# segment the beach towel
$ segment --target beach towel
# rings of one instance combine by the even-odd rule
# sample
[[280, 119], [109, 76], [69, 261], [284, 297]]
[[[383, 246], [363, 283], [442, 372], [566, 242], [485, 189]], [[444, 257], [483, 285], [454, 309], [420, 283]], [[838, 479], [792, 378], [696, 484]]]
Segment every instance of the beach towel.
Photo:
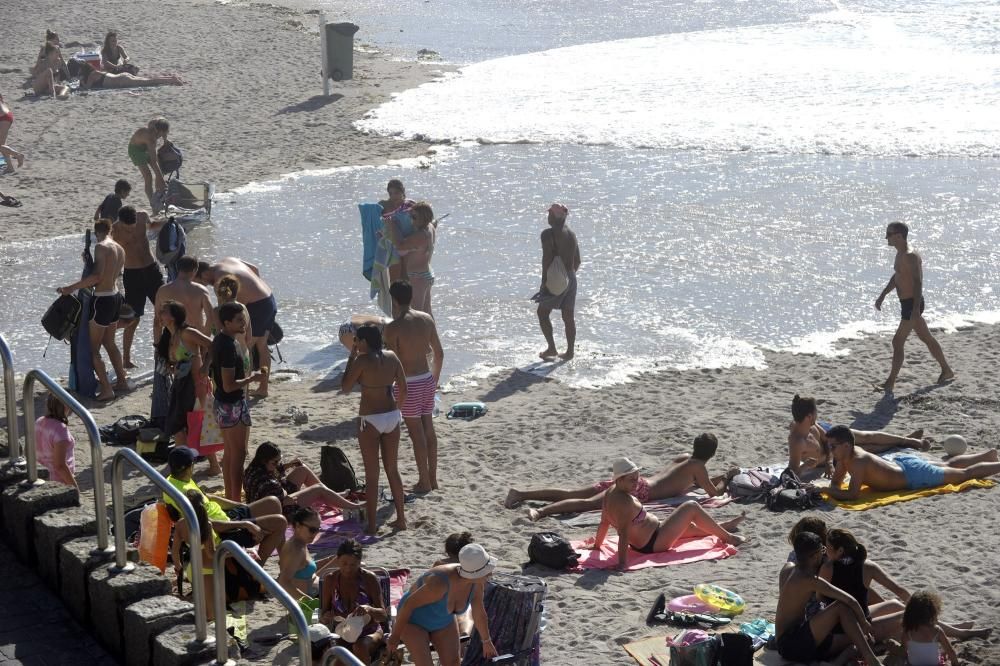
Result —
[[[722, 559], [735, 555], [738, 551], [737, 547], [725, 544], [712, 535], [679, 541], [669, 552], [645, 554], [629, 549], [626, 571], [634, 571], [646, 568], [685, 564], [698, 561]], [[617, 565], [617, 537], [609, 535], [605, 540], [600, 551], [589, 550], [585, 547], [593, 542], [593, 537], [580, 541], [571, 542], [573, 546], [581, 555], [578, 567], [582, 569], [614, 569]]]
[[[996, 485], [996, 481], [983, 479], [971, 479], [959, 484], [950, 484], [917, 490], [906, 490], [882, 492], [870, 491], [866, 485], [862, 487], [861, 495], [856, 500], [836, 500], [824, 495], [826, 499], [836, 506], [848, 510], [859, 511], [917, 499], [930, 496], [960, 492], [975, 488], [990, 488]], [[842, 488], [848, 488], [847, 483]]]
[[[696, 501], [704, 508], [716, 508], [728, 505], [734, 500], [728, 494], [709, 498], [701, 489], [673, 497], [644, 503], [643, 508], [648, 512], [653, 513], [662, 518], [672, 512], [674, 508], [688, 501]], [[577, 514], [565, 514], [552, 516], [568, 526], [575, 527], [593, 527], [600, 524], [601, 509], [597, 509]]]
[[[648, 637], [622, 646], [629, 655], [641, 666], [670, 666], [669, 649], [666, 643], [668, 637], [677, 635], [682, 629], [678, 628], [666, 634]], [[797, 666], [796, 662], [789, 662], [780, 657], [776, 651], [761, 649], [755, 654], [753, 663], [770, 666]], [[723, 634], [738, 631], [736, 622], [732, 624], [715, 630], [710, 633]]]
[[358, 205], [361, 218], [363, 249], [363, 256], [362, 273], [365, 279], [370, 282], [372, 278], [372, 274], [378, 242], [378, 236], [383, 226], [381, 205], [377, 203], [363, 203]]

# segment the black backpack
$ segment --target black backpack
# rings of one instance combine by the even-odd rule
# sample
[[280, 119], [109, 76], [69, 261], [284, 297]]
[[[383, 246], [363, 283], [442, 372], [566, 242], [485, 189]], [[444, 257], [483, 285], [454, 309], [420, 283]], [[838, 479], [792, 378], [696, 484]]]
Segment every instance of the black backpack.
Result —
[[79, 299], [69, 293], [60, 296], [47, 310], [41, 320], [42, 326], [51, 337], [61, 341], [68, 340], [80, 324], [82, 312], [82, 305]]
[[178, 148], [172, 142], [165, 140], [163, 144], [157, 151], [157, 160], [162, 174], [165, 179], [172, 174], [179, 178], [179, 169], [181, 168], [183, 161], [182, 151]]
[[805, 510], [815, 507], [817, 503], [815, 491], [810, 489], [806, 483], [802, 482], [791, 469], [785, 469], [780, 476], [779, 485], [769, 491], [765, 498], [766, 506], [773, 511], [796, 510]]
[[753, 641], [748, 635], [740, 633], [722, 633], [717, 634], [719, 641], [716, 657], [718, 666], [752, 666], [754, 653], [753, 646]]
[[170, 216], [168, 220], [160, 229], [158, 233], [156, 247], [156, 258], [162, 265], [171, 265], [186, 253], [186, 234], [182, 226], [177, 222], [175, 216]]
[[549, 532], [541, 532], [533, 535], [529, 544], [528, 551], [530, 562], [558, 570], [563, 570], [576, 566], [580, 556], [566, 539], [557, 533]]
[[139, 415], [128, 415], [120, 418], [111, 425], [100, 427], [99, 432], [102, 442], [117, 446], [132, 446], [138, 441], [140, 430], [149, 427], [149, 421], [146, 417]]
[[333, 445], [324, 445], [321, 449], [321, 470], [320, 479], [323, 484], [338, 493], [354, 492], [360, 488], [352, 465], [342, 449]]

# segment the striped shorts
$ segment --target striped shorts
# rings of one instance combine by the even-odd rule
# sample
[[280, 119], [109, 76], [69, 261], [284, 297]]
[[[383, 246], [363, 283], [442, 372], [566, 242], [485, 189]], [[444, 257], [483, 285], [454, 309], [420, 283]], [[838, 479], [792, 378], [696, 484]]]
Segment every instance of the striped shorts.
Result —
[[427, 415], [433, 415], [436, 389], [436, 384], [432, 372], [427, 372], [420, 375], [406, 378], [407, 391], [406, 400], [403, 405], [398, 405], [398, 386], [393, 386], [393, 395], [404, 418], [417, 418]]

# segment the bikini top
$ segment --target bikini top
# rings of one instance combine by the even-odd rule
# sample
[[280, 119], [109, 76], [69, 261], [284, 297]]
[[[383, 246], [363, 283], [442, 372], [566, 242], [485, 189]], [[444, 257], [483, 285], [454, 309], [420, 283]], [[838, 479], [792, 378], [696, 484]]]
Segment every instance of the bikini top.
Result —
[[194, 353], [191, 351], [184, 345], [182, 337], [178, 333], [178, 342], [174, 352], [175, 360], [178, 362], [190, 361], [194, 357]]
[[[357, 589], [354, 603], [349, 609], [340, 592], [341, 578], [338, 571], [336, 582], [332, 591], [331, 608], [337, 616], [346, 617], [357, 607], [363, 605], [371, 605], [372, 601], [365, 589], [362, 581], [359, 576], [357, 580]], [[378, 623], [373, 621], [363, 628], [362, 635], [370, 634], [378, 628]]]
[[294, 578], [311, 582], [317, 570], [317, 565], [315, 561], [309, 558], [305, 566], [293, 574]]
[[640, 524], [644, 522], [646, 518], [647, 513], [644, 507], [640, 507], [640, 510], [632, 520], [632, 524]]

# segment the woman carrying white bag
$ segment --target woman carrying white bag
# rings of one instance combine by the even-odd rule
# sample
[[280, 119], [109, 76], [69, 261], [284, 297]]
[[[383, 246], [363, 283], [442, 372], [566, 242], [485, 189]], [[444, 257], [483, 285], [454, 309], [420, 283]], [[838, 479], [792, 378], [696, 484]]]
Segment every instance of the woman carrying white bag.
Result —
[[[567, 223], [568, 209], [563, 204], [554, 203], [548, 210], [548, 223], [550, 227], [541, 233], [542, 256], [542, 284], [539, 290], [530, 300], [538, 303], [537, 312], [540, 326], [548, 344], [547, 348], [540, 353], [540, 357], [547, 360], [557, 356], [565, 360], [573, 359], [575, 351], [576, 328], [574, 314], [577, 291], [577, 280], [576, 275], [581, 263], [579, 248], [576, 236]], [[550, 316], [553, 309], [560, 309], [566, 332], [567, 352], [559, 354], [555, 344]]]

